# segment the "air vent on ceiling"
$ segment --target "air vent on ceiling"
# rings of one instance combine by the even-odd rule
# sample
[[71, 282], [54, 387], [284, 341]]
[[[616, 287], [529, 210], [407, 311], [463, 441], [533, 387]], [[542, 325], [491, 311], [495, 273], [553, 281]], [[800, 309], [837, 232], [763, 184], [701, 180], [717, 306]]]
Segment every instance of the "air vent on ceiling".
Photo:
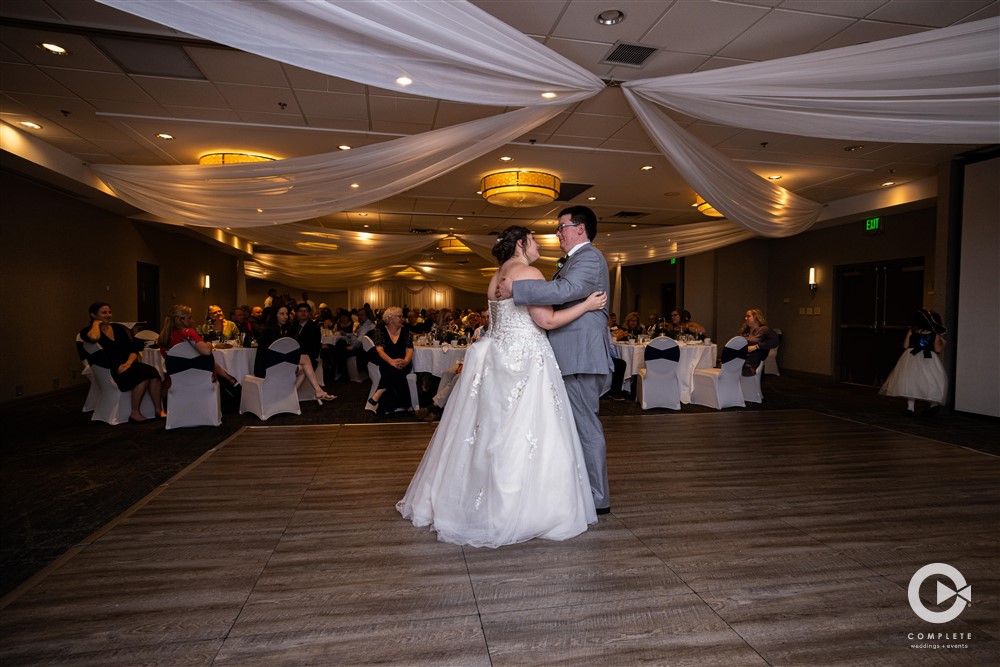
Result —
[[627, 211], [620, 211], [608, 217], [608, 218], [631, 219], [637, 219], [643, 217], [648, 214], [643, 212]]
[[559, 191], [559, 196], [556, 201], [569, 201], [594, 186], [591, 184], [583, 184], [562, 182]]
[[601, 64], [619, 65], [629, 67], [638, 68], [642, 67], [645, 63], [657, 50], [656, 48], [642, 45], [623, 42], [616, 42], [612, 49], [601, 62]]
[[159, 76], [200, 80], [206, 80], [205, 76], [183, 48], [176, 44], [102, 36], [93, 36], [92, 40], [103, 52], [129, 74]]

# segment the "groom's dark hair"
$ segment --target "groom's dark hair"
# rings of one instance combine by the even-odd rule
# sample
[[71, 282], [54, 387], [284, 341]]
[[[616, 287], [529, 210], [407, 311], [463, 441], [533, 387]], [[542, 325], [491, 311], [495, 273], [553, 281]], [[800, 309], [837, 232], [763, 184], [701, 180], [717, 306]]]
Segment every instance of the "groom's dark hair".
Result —
[[501, 265], [514, 255], [516, 248], [517, 242], [527, 239], [531, 233], [529, 229], [519, 226], [510, 226], [499, 235], [492, 250], [492, 253]]
[[559, 218], [565, 215], [569, 215], [572, 223], [585, 225], [587, 236], [590, 241], [593, 241], [597, 233], [597, 219], [595, 213], [588, 207], [579, 205], [566, 208], [560, 212]]

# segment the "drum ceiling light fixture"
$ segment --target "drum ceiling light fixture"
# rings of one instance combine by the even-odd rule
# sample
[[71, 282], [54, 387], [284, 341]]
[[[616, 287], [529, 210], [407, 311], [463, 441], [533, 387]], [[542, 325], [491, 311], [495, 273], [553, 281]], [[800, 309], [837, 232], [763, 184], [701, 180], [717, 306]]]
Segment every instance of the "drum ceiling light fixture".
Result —
[[698, 211], [707, 216], [714, 217], [725, 217], [724, 214], [718, 211], [709, 203], [704, 200], [701, 196], [696, 194], [696, 201], [694, 205]]
[[456, 238], [450, 235], [442, 239], [439, 244], [438, 247], [441, 252], [447, 254], [467, 254], [472, 253], [472, 250]]
[[558, 197], [561, 184], [560, 178], [546, 172], [527, 170], [512, 170], [491, 173], [481, 179], [481, 194], [489, 203], [504, 207], [523, 208], [538, 206], [550, 203]]
[[276, 158], [254, 154], [231, 152], [217, 152], [203, 155], [199, 158], [199, 165], [235, 164], [261, 162], [266, 161], [272, 161]]

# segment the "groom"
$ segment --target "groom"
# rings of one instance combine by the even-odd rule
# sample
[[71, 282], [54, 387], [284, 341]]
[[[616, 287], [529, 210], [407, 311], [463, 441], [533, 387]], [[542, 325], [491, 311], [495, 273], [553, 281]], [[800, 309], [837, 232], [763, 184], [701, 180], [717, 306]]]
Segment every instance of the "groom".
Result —
[[[598, 417], [600, 398], [609, 388], [613, 366], [610, 352], [608, 330], [607, 308], [586, 313], [566, 326], [548, 331], [548, 336], [563, 376], [581, 442], [597, 514], [610, 513], [610, 500], [606, 464], [606, 447], [602, 426]], [[591, 244], [597, 233], [597, 220], [593, 210], [583, 206], [574, 206], [561, 211], [556, 233], [562, 250], [567, 254], [552, 281], [536, 280], [502, 281], [498, 288], [500, 298], [512, 297], [516, 305], [551, 305], [557, 310], [573, 305], [589, 296], [593, 291], [609, 291], [609, 268], [601, 252]]]

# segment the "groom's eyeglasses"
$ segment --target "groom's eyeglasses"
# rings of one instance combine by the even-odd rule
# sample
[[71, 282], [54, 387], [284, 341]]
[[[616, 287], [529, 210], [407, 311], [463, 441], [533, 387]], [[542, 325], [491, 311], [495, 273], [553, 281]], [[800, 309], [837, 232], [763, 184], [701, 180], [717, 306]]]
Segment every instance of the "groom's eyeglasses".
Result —
[[561, 233], [565, 227], [572, 227], [579, 226], [584, 223], [563, 223], [557, 225], [556, 229], [556, 233]]

